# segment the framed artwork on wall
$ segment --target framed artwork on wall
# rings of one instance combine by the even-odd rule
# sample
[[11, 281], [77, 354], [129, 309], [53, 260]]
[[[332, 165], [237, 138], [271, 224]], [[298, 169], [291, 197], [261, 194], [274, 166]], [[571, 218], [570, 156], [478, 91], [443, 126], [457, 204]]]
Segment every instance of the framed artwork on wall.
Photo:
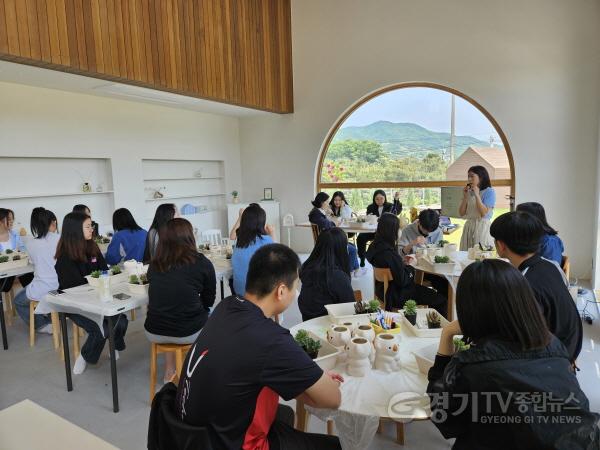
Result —
[[272, 188], [264, 188], [264, 193], [263, 200], [273, 200]]

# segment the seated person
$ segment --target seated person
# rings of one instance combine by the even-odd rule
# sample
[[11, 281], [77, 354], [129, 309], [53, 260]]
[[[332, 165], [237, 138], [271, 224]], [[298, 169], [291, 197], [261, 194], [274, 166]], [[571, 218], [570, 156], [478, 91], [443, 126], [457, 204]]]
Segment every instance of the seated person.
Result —
[[563, 272], [555, 262], [547, 260], [537, 254], [544, 231], [542, 223], [535, 217], [529, 213], [516, 211], [503, 214], [493, 222], [490, 231], [495, 240], [498, 255], [509, 260], [511, 264], [522, 272], [532, 289], [538, 302], [549, 329], [566, 347], [571, 361], [574, 363], [581, 350], [583, 333], [581, 320], [574, 301], [568, 290], [568, 283]]
[[[90, 209], [85, 205], [83, 204], [78, 204], [73, 207], [72, 212], [76, 212], [84, 214], [91, 218], [92, 218]], [[98, 223], [97, 223], [92, 220], [93, 234], [93, 238], [95, 238], [99, 236], [99, 227]]]
[[133, 259], [139, 262], [143, 261], [147, 232], [138, 225], [129, 210], [125, 208], [119, 208], [113, 214], [113, 228], [115, 232], [109, 245], [107, 251], [105, 258], [108, 264], [114, 265], [124, 261]]
[[[320, 232], [337, 227], [337, 219], [331, 218], [331, 212], [328, 205], [329, 194], [320, 191], [312, 202], [313, 208], [309, 214], [309, 219], [310, 223], [317, 226]], [[365, 274], [367, 270], [361, 270], [359, 267], [356, 247], [348, 242], [349, 263], [350, 271], [357, 277]]]
[[324, 373], [295, 341], [289, 332], [270, 318], [286, 310], [294, 300], [297, 291], [300, 262], [297, 255], [289, 248], [280, 244], [271, 244], [262, 247], [254, 254], [250, 262], [244, 296], [232, 296], [219, 303], [187, 356], [182, 369], [175, 408], [176, 413], [185, 424], [207, 427], [214, 449], [341, 449], [338, 437], [304, 433], [293, 429], [293, 419], [287, 423], [279, 419], [285, 416], [293, 418], [290, 407], [278, 404], [280, 395], [284, 400], [300, 399], [306, 404], [321, 408], [337, 409], [342, 401], [339, 383], [344, 379], [332, 372]]
[[[405, 302], [411, 299], [422, 305], [427, 305], [436, 309], [441, 315], [446, 316], [447, 306], [447, 298], [430, 288], [416, 284], [414, 279], [415, 271], [413, 267], [404, 263], [403, 258], [397, 251], [397, 243], [399, 227], [399, 220], [397, 216], [391, 213], [383, 213], [379, 220], [375, 237], [367, 252], [367, 260], [376, 268], [389, 268], [394, 279], [389, 283], [384, 302], [388, 311], [403, 308]], [[383, 300], [383, 283], [376, 281], [375, 294], [379, 299]]]
[[401, 236], [398, 245], [402, 254], [407, 255], [415, 252], [415, 247], [430, 244], [438, 244], [442, 239], [443, 233], [439, 225], [440, 217], [437, 211], [430, 209], [425, 209], [419, 213], [418, 219], [402, 230]]
[[[526, 450], [535, 449], [585, 449], [598, 448], [600, 431], [597, 425], [600, 415], [590, 412], [589, 401], [583, 393], [571, 368], [571, 357], [559, 340], [550, 333], [527, 281], [515, 268], [502, 260], [486, 260], [469, 265], [463, 272], [457, 285], [456, 306], [458, 319], [443, 328], [435, 362], [428, 375], [429, 383], [427, 390], [431, 402], [432, 422], [446, 439], [456, 438], [452, 449]], [[463, 335], [463, 339], [471, 343], [470, 348], [455, 353], [453, 339], [455, 335]]]
[[[94, 271], [104, 271], [108, 269], [106, 262], [93, 238], [93, 225], [90, 217], [82, 213], [74, 212], [66, 215], [63, 221], [62, 234], [57, 245], [55, 269], [58, 277], [59, 289], [63, 290], [87, 284], [85, 276], [89, 275]], [[78, 326], [84, 329], [89, 334], [73, 367], [73, 374], [78, 375], [84, 372], [88, 364], [96, 364], [102, 352], [108, 336], [108, 318], [103, 319], [103, 331], [94, 320], [82, 315], [70, 313], [66, 315]], [[122, 314], [113, 317], [115, 344], [115, 354], [118, 358], [118, 352], [125, 350], [125, 342], [124, 338], [128, 324], [127, 316]]]
[[233, 254], [231, 260], [233, 275], [233, 282], [234, 292], [244, 296], [246, 281], [246, 277], [250, 260], [253, 254], [262, 246], [275, 242], [275, 229], [270, 225], [266, 224], [266, 214], [263, 208], [254, 203], [243, 210], [239, 226], [235, 231], [237, 241], [233, 249]]
[[564, 245], [558, 234], [559, 233], [548, 224], [544, 207], [540, 204], [535, 202], [520, 203], [515, 210], [527, 212], [538, 218], [542, 223], [544, 230], [544, 235], [540, 245], [539, 254], [544, 258], [555, 261], [561, 266], [564, 249]]
[[341, 218], [342, 219], [351, 219], [353, 212], [352, 208], [348, 204], [342, 191], [336, 191], [332, 196], [330, 201], [329, 206], [332, 216]]
[[[394, 193], [394, 202], [392, 203], [387, 202], [386, 192], [380, 189], [374, 192], [371, 204], [368, 206], [366, 211], [367, 215], [374, 215], [380, 218], [383, 213], [390, 213], [398, 216], [402, 211], [402, 204], [399, 200], [399, 192]], [[358, 253], [360, 260], [360, 266], [364, 268], [365, 262], [367, 244], [375, 238], [375, 233], [360, 233], [357, 238]]]
[[[209, 309], [214, 303], [216, 295], [216, 277], [213, 265], [205, 256], [197, 251], [192, 225], [185, 218], [173, 218], [161, 230], [157, 248], [148, 270], [149, 289], [148, 293], [149, 299], [147, 315], [144, 325], [146, 335], [149, 341], [155, 343], [190, 344], [194, 342], [208, 318]], [[176, 371], [175, 357], [174, 353], [165, 353], [165, 361], [164, 382], [168, 381]]]
[[302, 284], [298, 302], [303, 321], [327, 315], [325, 305], [329, 304], [351, 302], [355, 300], [348, 267], [347, 236], [340, 228], [333, 228], [323, 231], [319, 236], [311, 254], [301, 268], [300, 277]]

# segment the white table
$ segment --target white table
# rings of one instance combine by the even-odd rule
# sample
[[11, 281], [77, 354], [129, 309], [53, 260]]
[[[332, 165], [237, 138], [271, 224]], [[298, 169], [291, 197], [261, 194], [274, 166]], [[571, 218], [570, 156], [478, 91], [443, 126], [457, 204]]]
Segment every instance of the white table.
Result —
[[4, 450], [31, 449], [57, 450], [72, 449], [99, 450], [118, 450], [113, 446], [94, 435], [29, 400], [25, 400], [0, 411], [0, 448]]
[[[376, 433], [380, 418], [388, 418], [398, 421], [425, 420], [430, 416], [429, 399], [426, 394], [427, 376], [419, 372], [414, 356], [410, 352], [439, 343], [439, 338], [418, 338], [405, 328], [398, 334], [402, 369], [393, 373], [386, 373], [373, 369], [366, 377], [352, 377], [345, 372], [346, 364], [338, 364], [334, 370], [344, 375], [345, 381], [341, 384], [342, 400], [339, 410], [323, 410], [311, 408], [311, 412], [324, 420], [334, 419], [343, 450], [367, 448]], [[291, 328], [290, 332], [293, 336], [300, 329], [310, 330], [324, 339], [331, 323], [327, 315], [301, 323]], [[400, 394], [408, 400], [396, 404], [394, 415], [390, 413], [390, 400]], [[398, 413], [399, 407], [405, 408], [405, 413]]]
[[34, 272], [34, 267], [32, 264], [28, 264], [28, 265], [11, 269], [5, 270], [0, 271], [0, 325], [4, 350], [8, 350], [8, 344], [6, 326], [4, 313], [3, 296], [2, 291], [8, 278], [19, 276], [25, 274]]
[[[377, 224], [373, 224], [353, 222], [346, 222], [338, 227], [347, 233], [376, 233]], [[296, 225], [298, 227], [311, 228], [312, 224], [309, 222], [303, 222]]]

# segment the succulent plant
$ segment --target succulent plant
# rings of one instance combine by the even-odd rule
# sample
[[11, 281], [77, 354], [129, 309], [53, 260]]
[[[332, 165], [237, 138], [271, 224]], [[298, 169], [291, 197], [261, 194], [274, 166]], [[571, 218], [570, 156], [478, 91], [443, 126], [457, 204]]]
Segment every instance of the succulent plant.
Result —
[[149, 283], [149, 281], [146, 273], [142, 273], [139, 278], [140, 284], [144, 285]]
[[11, 249], [6, 249], [5, 252], [6, 255], [12, 254], [14, 251]]
[[454, 337], [453, 340], [454, 347], [456, 352], [467, 350], [470, 348], [470, 344], [465, 343], [463, 339], [459, 337]]
[[111, 267], [110, 270], [112, 274], [113, 275], [117, 275], [121, 273], [122, 272], [119, 266], [115, 265]]
[[0, 263], [4, 263], [9, 261], [9, 256], [2, 255], [4, 256], [0, 256]]
[[434, 262], [436, 263], [440, 263], [445, 264], [450, 262], [450, 258], [447, 256], [435, 256], [434, 258]]
[[309, 356], [313, 359], [317, 358], [319, 349], [321, 348], [321, 343], [319, 340], [311, 338], [306, 330], [300, 329], [296, 334], [294, 338], [296, 342], [300, 345]]
[[138, 276], [134, 274], [135, 275], [130, 275], [129, 279], [129, 283], [132, 284], [140, 284]]
[[12, 257], [13, 262], [14, 261], [20, 260], [21, 259], [21, 255], [18, 254]]
[[426, 314], [428, 328], [431, 329], [435, 329], [440, 328], [441, 324], [441, 317], [437, 312], [433, 311], [432, 311]]
[[381, 306], [379, 300], [374, 299], [367, 302], [359, 301], [355, 302], [354, 307], [356, 315], [357, 314], [375, 313], [380, 310]]
[[416, 301], [412, 300], [407, 300], [404, 305], [404, 312], [405, 316], [408, 315], [416, 315], [417, 311], [416, 312], [417, 306], [417, 305]]
[[438, 246], [442, 248], [447, 244], [451, 243], [450, 242], [446, 240], [441, 240], [438, 242]]
[[102, 272], [103, 271], [97, 270], [96, 271], [92, 271], [90, 274], [91, 277], [94, 278], [99, 278]]

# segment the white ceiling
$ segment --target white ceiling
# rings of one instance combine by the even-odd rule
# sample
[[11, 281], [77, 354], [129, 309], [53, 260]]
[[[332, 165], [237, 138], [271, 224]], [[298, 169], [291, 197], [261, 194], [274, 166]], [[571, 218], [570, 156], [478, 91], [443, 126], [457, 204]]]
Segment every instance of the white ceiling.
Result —
[[57, 71], [4, 61], [0, 61], [0, 81], [27, 85], [113, 98], [129, 101], [157, 104], [164, 106], [207, 113], [238, 117], [245, 117], [275, 114], [268, 112], [206, 100], [150, 89]]

